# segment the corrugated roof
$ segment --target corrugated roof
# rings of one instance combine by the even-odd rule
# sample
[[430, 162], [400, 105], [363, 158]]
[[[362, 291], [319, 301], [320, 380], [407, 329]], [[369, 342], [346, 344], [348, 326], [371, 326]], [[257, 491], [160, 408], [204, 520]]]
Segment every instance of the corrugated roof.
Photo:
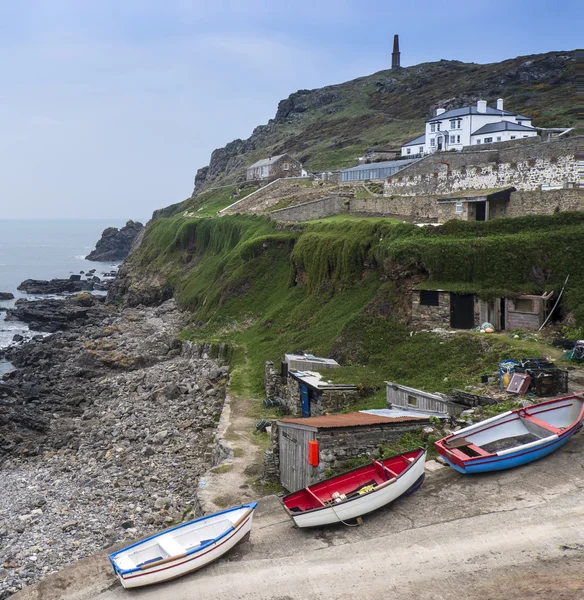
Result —
[[472, 136], [495, 132], [508, 130], [513, 131], [519, 131], [534, 132], [538, 131], [533, 127], [529, 127], [516, 123], [505, 121], [500, 122], [487, 124], [480, 128], [472, 134]]
[[295, 424], [324, 429], [331, 428], [353, 427], [370, 425], [395, 423], [413, 421], [427, 421], [425, 417], [414, 416], [388, 417], [362, 412], [350, 412], [352, 413], [339, 414], [315, 417], [301, 418], [286, 418], [278, 420], [281, 423]]
[[362, 164], [354, 167], [341, 170], [341, 173], [371, 169], [397, 168], [401, 168], [419, 159], [405, 159], [399, 160], [388, 161], [369, 163]]
[[286, 155], [284, 154], [280, 155], [273, 156], [265, 159], [262, 159], [253, 164], [248, 167], [248, 169], [253, 168], [270, 165], [282, 157]]
[[417, 145], [426, 143], [425, 142], [425, 134], [422, 135], [417, 137], [402, 145], [404, 146]]

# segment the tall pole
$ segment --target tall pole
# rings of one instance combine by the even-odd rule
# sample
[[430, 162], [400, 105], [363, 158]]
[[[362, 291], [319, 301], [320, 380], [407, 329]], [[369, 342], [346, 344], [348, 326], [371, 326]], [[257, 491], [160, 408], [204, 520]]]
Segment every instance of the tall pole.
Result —
[[400, 61], [399, 40], [399, 35], [395, 33], [393, 42], [392, 63], [392, 69], [400, 69]]

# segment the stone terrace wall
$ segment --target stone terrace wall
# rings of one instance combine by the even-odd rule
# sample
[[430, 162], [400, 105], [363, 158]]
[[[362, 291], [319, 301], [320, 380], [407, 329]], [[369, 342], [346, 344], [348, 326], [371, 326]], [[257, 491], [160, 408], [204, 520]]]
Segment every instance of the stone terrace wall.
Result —
[[342, 213], [348, 212], [348, 199], [341, 196], [329, 196], [331, 197], [321, 199], [306, 203], [273, 211], [269, 213], [270, 217], [278, 221], [291, 222], [296, 222], [305, 221], [327, 217]]
[[529, 191], [518, 191], [512, 193], [506, 211], [505, 216], [512, 217], [536, 214], [541, 215], [549, 215], [555, 212], [578, 211], [584, 210], [584, 196], [581, 195], [578, 189], [562, 189], [543, 191], [539, 190]]
[[555, 138], [545, 141], [538, 137], [532, 139], [534, 143], [523, 143], [508, 147], [497, 148], [493, 145], [486, 149], [468, 149], [461, 152], [446, 152], [436, 153], [406, 168], [387, 180], [384, 186], [384, 196], [396, 195], [403, 196], [411, 195], [446, 194], [465, 189], [486, 189], [513, 186], [520, 190], [539, 190], [542, 185], [564, 186], [568, 182], [576, 185], [579, 180], [578, 155], [578, 138]]

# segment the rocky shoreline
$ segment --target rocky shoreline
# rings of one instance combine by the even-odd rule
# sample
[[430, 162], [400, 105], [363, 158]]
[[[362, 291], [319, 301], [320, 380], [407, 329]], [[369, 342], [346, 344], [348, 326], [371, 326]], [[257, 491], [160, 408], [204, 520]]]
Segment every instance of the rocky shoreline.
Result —
[[57, 333], [0, 351], [17, 368], [0, 381], [0, 476], [3, 490], [0, 499], [0, 600], [70, 563], [122, 541], [128, 541], [200, 514], [197, 492], [200, 477], [208, 467], [213, 451], [213, 439], [225, 397], [228, 369], [209, 357], [209, 348], [182, 341], [176, 337], [184, 325], [184, 317], [171, 299], [157, 308], [136, 307], [121, 310], [92, 297], [90, 306], [79, 305], [79, 296], [58, 300], [28, 301], [9, 311], [44, 330]]

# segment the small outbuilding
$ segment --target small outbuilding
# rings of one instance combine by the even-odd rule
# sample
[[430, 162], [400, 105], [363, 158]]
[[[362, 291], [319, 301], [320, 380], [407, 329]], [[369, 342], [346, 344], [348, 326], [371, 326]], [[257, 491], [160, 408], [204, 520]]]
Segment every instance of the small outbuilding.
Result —
[[293, 177], [299, 177], [303, 176], [302, 164], [296, 159], [289, 154], [284, 154], [262, 159], [249, 166], [246, 170], [246, 178], [248, 181], [259, 180], [273, 180], [278, 178]]
[[386, 381], [386, 402], [388, 409], [399, 410], [399, 414], [412, 414], [412, 416], [419, 414], [425, 416], [433, 416], [443, 419], [457, 416], [468, 407], [450, 401], [439, 393], [430, 393], [417, 389], [391, 382]]
[[520, 295], [512, 297], [500, 297], [489, 300], [481, 299], [476, 293], [457, 293], [442, 289], [413, 289], [412, 297], [411, 323], [416, 326], [433, 327], [450, 327], [454, 329], [472, 329], [486, 322], [492, 324], [495, 330], [512, 330], [517, 329], [538, 330], [550, 313], [553, 291], [539, 295]]
[[396, 160], [363, 164], [351, 168], [340, 170], [342, 182], [367, 180], [384, 179], [393, 175], [400, 170], [413, 163], [417, 159], [404, 159], [400, 160]]
[[264, 455], [263, 478], [268, 479], [277, 479], [288, 491], [296, 491], [325, 478], [328, 470], [341, 471], [347, 468], [348, 461], [364, 455], [371, 456], [376, 454], [382, 446], [398, 440], [404, 433], [418, 430], [430, 424], [429, 417], [415, 415], [399, 417], [388, 417], [366, 412], [353, 412], [349, 413], [307, 418], [287, 418], [276, 421], [272, 425], [270, 449]]

